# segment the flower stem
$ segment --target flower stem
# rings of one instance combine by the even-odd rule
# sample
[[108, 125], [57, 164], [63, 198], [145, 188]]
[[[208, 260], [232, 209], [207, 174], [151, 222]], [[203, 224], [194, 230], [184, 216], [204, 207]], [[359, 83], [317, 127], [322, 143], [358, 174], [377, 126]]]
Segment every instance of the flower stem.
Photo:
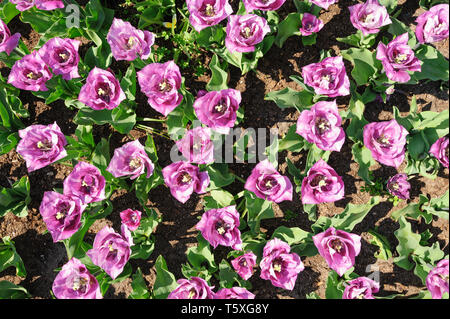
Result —
[[244, 184], [247, 182], [244, 180], [244, 179], [233, 173], [233, 174], [237, 180], [238, 180]]
[[155, 134], [159, 136], [163, 137], [170, 140], [170, 137], [159, 131], [147, 126], [138, 124], [137, 126], [136, 124], [136, 128], [141, 129], [151, 134]]
[[164, 122], [166, 121], [162, 119], [146, 118], [138, 117], [137, 116], [136, 121], [151, 122]]

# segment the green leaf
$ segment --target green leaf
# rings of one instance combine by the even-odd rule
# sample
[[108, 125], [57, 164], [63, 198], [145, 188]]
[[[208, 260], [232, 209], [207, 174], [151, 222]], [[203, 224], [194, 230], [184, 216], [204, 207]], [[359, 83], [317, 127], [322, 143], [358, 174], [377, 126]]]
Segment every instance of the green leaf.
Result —
[[14, 183], [11, 188], [0, 188], [0, 217], [2, 217], [9, 212], [11, 212], [15, 215], [19, 217], [26, 217], [28, 213], [27, 205], [31, 202], [30, 189], [30, 185], [28, 176], [24, 176], [19, 180]]
[[311, 144], [311, 146], [308, 152], [308, 153], [306, 161], [305, 174], [309, 171], [311, 167], [321, 159], [327, 162], [331, 153], [331, 151], [325, 151], [321, 149], [318, 148], [315, 144]]
[[120, 83], [121, 87], [125, 94], [128, 100], [134, 101], [135, 100], [136, 90], [136, 79], [137, 77], [135, 68], [133, 64], [130, 64], [125, 75], [122, 79]]
[[391, 13], [394, 11], [398, 4], [398, 0], [379, 0], [379, 3], [387, 8], [388, 12]]
[[314, 233], [318, 233], [324, 231], [330, 227], [334, 227], [334, 228], [348, 232], [351, 232], [356, 225], [363, 221], [363, 220], [372, 209], [375, 206], [380, 202], [380, 196], [373, 196], [367, 204], [356, 205], [351, 203], [347, 204], [347, 205], [343, 212], [339, 214], [332, 217], [321, 216], [311, 227]]
[[294, 107], [301, 112], [303, 110], [309, 106], [313, 105], [313, 100], [314, 94], [311, 93], [305, 90], [301, 91], [297, 91], [292, 89], [288, 87], [282, 90], [269, 92], [265, 97], [265, 100], [269, 100], [273, 101], [282, 109]]
[[249, 191], [245, 191], [246, 207], [248, 210], [247, 219], [247, 223], [253, 233], [256, 234], [260, 232], [260, 221], [264, 219], [274, 218], [274, 213], [272, 207], [272, 202], [257, 197], [254, 193]]
[[228, 167], [228, 165], [224, 163], [215, 163], [207, 166], [207, 170], [208, 174], [210, 177], [210, 184], [208, 188], [209, 190], [221, 188], [229, 185], [233, 183], [235, 179], [235, 176], [229, 172]]
[[282, 151], [287, 150], [294, 152], [301, 152], [305, 147], [305, 139], [300, 135], [296, 132], [297, 127], [294, 123], [289, 129], [287, 133], [282, 139], [279, 143], [278, 152]]
[[193, 247], [189, 247], [186, 252], [187, 258], [190, 264], [197, 270], [201, 270], [203, 266], [206, 266], [210, 273], [217, 271], [217, 266], [214, 260], [214, 256], [212, 252], [208, 240], [207, 242], [199, 232], [198, 237], [197, 235], [198, 245]]
[[133, 290], [132, 291], [128, 298], [131, 299], [149, 299], [150, 295], [149, 291], [148, 291], [146, 283], [141, 270], [138, 268], [136, 272], [133, 276], [133, 280], [131, 284]]
[[365, 182], [369, 184], [373, 184], [370, 170], [370, 166], [375, 165], [376, 163], [372, 156], [371, 151], [360, 143], [355, 143], [352, 147], [352, 152], [354, 160], [359, 164], [358, 174]]
[[420, 246], [420, 242], [421, 238], [420, 234], [413, 233], [411, 228], [411, 224], [402, 216], [398, 221], [401, 227], [396, 231], [394, 233], [399, 243], [396, 249], [399, 255], [399, 256], [394, 259], [395, 264], [402, 268], [407, 270], [411, 270], [415, 265], [409, 260], [409, 256], [415, 252]]
[[156, 278], [153, 288], [152, 294], [153, 298], [158, 299], [166, 299], [170, 292], [174, 290], [178, 285], [176, 282], [175, 276], [168, 270], [166, 262], [164, 258], [160, 255], [155, 262]]
[[16, 251], [13, 240], [11, 242], [9, 235], [2, 238], [3, 243], [0, 243], [0, 272], [10, 267], [15, 267], [17, 276], [25, 278], [27, 274], [24, 263], [19, 255]]
[[275, 44], [279, 47], [281, 48], [286, 40], [291, 36], [294, 35], [301, 35], [300, 31], [299, 31], [302, 25], [301, 24], [300, 14], [296, 13], [290, 13], [278, 26], [278, 31], [277, 35], [275, 39]]
[[272, 236], [272, 238], [278, 238], [289, 244], [291, 246], [298, 244], [307, 240], [307, 239], [311, 239], [312, 234], [297, 227], [293, 227], [289, 228], [284, 226], [279, 226], [274, 232]]
[[365, 85], [369, 82], [369, 79], [375, 76], [382, 68], [381, 62], [376, 59], [376, 51], [372, 52], [367, 49], [362, 49], [352, 48], [350, 49], [341, 51], [342, 56], [353, 64], [353, 69], [351, 73], [352, 76], [358, 86]]
[[392, 256], [391, 248], [390, 247], [389, 242], [386, 238], [375, 231], [373, 230], [369, 230], [369, 234], [371, 235], [371, 239], [370, 244], [374, 245], [380, 248], [379, 249], [379, 250], [374, 256], [379, 259], [385, 260], [389, 260]]
[[16, 5], [8, 1], [3, 1], [0, 5], [0, 19], [6, 24], [8, 24], [16, 15], [20, 14], [20, 11], [16, 9]]
[[23, 299], [30, 298], [31, 296], [25, 288], [14, 284], [8, 281], [4, 280], [5, 281], [0, 281], [0, 299]]
[[218, 56], [214, 54], [209, 65], [209, 66], [211, 70], [211, 77], [209, 82], [207, 83], [206, 88], [209, 91], [219, 91], [228, 88], [227, 84], [228, 80], [228, 72], [223, 69], [220, 64]]
[[331, 270], [328, 275], [327, 282], [326, 290], [325, 291], [325, 295], [326, 299], [342, 299], [344, 288], [343, 282], [339, 277], [337, 273], [333, 270]]
[[421, 72], [415, 72], [412, 77], [418, 80], [425, 79], [435, 81], [442, 81], [449, 82], [449, 63], [447, 59], [437, 50], [433, 46], [429, 45], [421, 45], [415, 53], [416, 57], [421, 61], [422, 61]]
[[222, 189], [216, 189], [211, 191], [211, 196], [219, 206], [220, 207], [226, 207], [235, 204], [233, 195], [227, 191], [226, 191]]

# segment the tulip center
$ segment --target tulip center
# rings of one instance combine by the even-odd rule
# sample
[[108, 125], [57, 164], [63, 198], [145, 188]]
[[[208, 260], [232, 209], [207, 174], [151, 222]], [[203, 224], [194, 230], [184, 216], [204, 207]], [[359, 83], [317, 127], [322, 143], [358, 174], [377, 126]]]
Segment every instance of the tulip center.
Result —
[[393, 183], [389, 186], [394, 190], [398, 190], [400, 188], [398, 183]]
[[219, 234], [220, 235], [224, 235], [229, 228], [231, 228], [231, 226], [227, 223], [224, 222], [220, 220], [216, 223], [215, 228]]
[[391, 144], [389, 138], [383, 135], [382, 135], [375, 140], [384, 147], [389, 147]]
[[97, 90], [98, 98], [102, 99], [103, 100], [109, 104], [110, 98], [111, 91], [109, 87], [106, 83], [102, 83], [98, 89]]
[[56, 52], [56, 59], [59, 63], [63, 63], [68, 61], [70, 57], [70, 53], [67, 50], [63, 49]]
[[318, 118], [316, 121], [315, 125], [320, 135], [324, 134], [325, 132], [329, 131], [331, 126], [328, 120], [324, 118]]
[[196, 292], [194, 288], [193, 288], [189, 291], [188, 298], [189, 299], [193, 299], [193, 298], [196, 294]]
[[179, 183], [186, 185], [186, 184], [190, 184], [192, 180], [192, 178], [190, 174], [186, 172], [183, 172], [179, 177]]
[[249, 27], [245, 27], [241, 32], [241, 34], [244, 38], [248, 39], [251, 35], [252, 37], [252, 31]]
[[331, 241], [331, 248], [338, 252], [339, 253], [340, 253], [343, 247], [343, 246], [342, 242], [338, 239], [335, 239]]
[[171, 91], [172, 90], [172, 86], [167, 80], [163, 80], [163, 81], [159, 83], [159, 88], [160, 92], [166, 93]]
[[408, 57], [408, 55], [404, 53], [402, 54], [398, 54], [395, 58], [395, 62], [398, 64], [400, 64], [406, 61]]
[[137, 39], [133, 36], [129, 36], [131, 37], [129, 38], [126, 45], [128, 49], [130, 49], [134, 47], [136, 43], [135, 39], [136, 40]]
[[130, 217], [131, 221], [134, 223], [136, 223], [137, 219], [137, 216], [135, 212], [133, 212]]
[[131, 158], [131, 159], [129, 163], [129, 167], [134, 170], [140, 168], [142, 165], [142, 161], [140, 157], [135, 157]]
[[65, 217], [65, 213], [62, 212], [58, 212], [55, 217], [57, 220], [63, 219]]
[[32, 71], [28, 71], [30, 72], [26, 73], [26, 77], [31, 80], [37, 80], [43, 76], [41, 72], [35, 73]]
[[325, 74], [320, 77], [320, 81], [319, 85], [321, 88], [325, 88], [328, 89], [330, 85], [330, 83], [334, 81], [334, 76], [330, 74]]
[[360, 22], [362, 22], [366, 24], [374, 23], [375, 21], [375, 15], [372, 13], [368, 13], [370, 14], [364, 15], [362, 16], [360, 20]]
[[38, 141], [36, 145], [39, 149], [43, 151], [47, 151], [51, 150], [52, 146], [53, 146], [51, 142], [47, 140], [43, 140], [45, 141]]
[[226, 111], [227, 110], [227, 106], [225, 102], [226, 101], [221, 100], [215, 107], [214, 105], [214, 110], [215, 112], [223, 115]]
[[364, 293], [359, 294], [356, 298], [357, 299], [365, 299], [365, 297]]
[[91, 188], [93, 184], [93, 182], [91, 177], [85, 176], [82, 181], [81, 184], [82, 187], [85, 192], [85, 193], [90, 194]]
[[319, 187], [319, 191], [321, 191], [321, 188], [327, 186], [327, 184], [326, 177], [322, 175], [316, 175], [312, 180], [310, 184], [311, 184], [312, 187]]
[[279, 273], [280, 271], [281, 273], [282, 267], [282, 262], [280, 260], [276, 259], [273, 263], [272, 265], [274, 270], [275, 271]]
[[266, 177], [263, 181], [263, 183], [266, 189], [270, 190], [271, 189], [277, 185], [278, 184], [276, 180], [272, 177]]
[[215, 11], [213, 6], [210, 4], [206, 4], [205, 8], [204, 9], [204, 14], [209, 17], [211, 17], [215, 15]]
[[72, 289], [75, 291], [85, 292], [88, 281], [84, 278], [82, 277], [78, 277], [73, 281], [72, 285]]
[[240, 260], [238, 264], [243, 267], [247, 267], [247, 263], [245, 259], [243, 258], [241, 259]]
[[304, 27], [305, 29], [305, 30], [309, 31], [313, 29], [313, 25], [314, 27], [313, 23], [308, 22], [310, 23], [306, 23]]

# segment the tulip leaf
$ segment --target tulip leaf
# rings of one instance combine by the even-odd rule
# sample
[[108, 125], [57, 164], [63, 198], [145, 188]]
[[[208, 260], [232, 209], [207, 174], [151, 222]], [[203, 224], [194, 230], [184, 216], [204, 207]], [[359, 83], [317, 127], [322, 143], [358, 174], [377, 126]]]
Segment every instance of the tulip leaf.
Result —
[[16, 267], [16, 275], [20, 277], [25, 278], [27, 274], [24, 263], [21, 258], [17, 252], [13, 241], [11, 241], [9, 235], [2, 238], [3, 243], [0, 243], [0, 274], [4, 270], [10, 267]]
[[355, 143], [352, 147], [352, 152], [354, 160], [359, 164], [358, 175], [368, 184], [373, 184], [372, 177], [370, 170], [370, 166], [375, 165], [376, 163], [372, 156], [371, 151], [360, 143]]
[[153, 288], [152, 294], [153, 298], [158, 299], [166, 299], [170, 292], [174, 290], [178, 285], [176, 281], [175, 276], [168, 270], [166, 262], [162, 255], [159, 255], [155, 263], [156, 279]]
[[289, 228], [284, 226], [281, 226], [276, 229], [272, 235], [272, 238], [278, 238], [289, 244], [291, 246], [298, 244], [307, 240], [311, 240], [311, 238], [312, 234], [297, 227], [293, 227]]
[[218, 91], [223, 90], [228, 88], [227, 84], [228, 80], [228, 73], [220, 64], [220, 62], [218, 57], [215, 53], [209, 65], [211, 72], [211, 77], [209, 82], [207, 83], [206, 88], [209, 91]]
[[249, 191], [245, 191], [246, 207], [248, 210], [247, 219], [247, 223], [251, 230], [254, 234], [258, 234], [260, 231], [260, 221], [264, 219], [274, 218], [274, 213], [272, 207], [272, 202], [257, 197], [254, 193]]
[[342, 56], [353, 64], [353, 69], [351, 73], [352, 76], [358, 86], [365, 85], [369, 82], [369, 79], [375, 76], [382, 68], [381, 62], [376, 59], [376, 52], [372, 52], [367, 49], [352, 48], [350, 49], [341, 51]]
[[290, 13], [278, 26], [278, 31], [277, 35], [275, 39], [275, 44], [279, 47], [281, 48], [286, 40], [291, 36], [296, 35], [301, 35], [300, 31], [299, 31], [302, 25], [301, 22], [300, 14], [298, 13]]
[[207, 190], [211, 190], [225, 187], [233, 183], [235, 179], [235, 176], [229, 172], [228, 167], [228, 165], [224, 163], [215, 163], [207, 166], [207, 171], [210, 178], [210, 184]]
[[374, 256], [379, 259], [385, 260], [389, 260], [392, 256], [392, 254], [389, 242], [385, 237], [381, 235], [377, 232], [373, 230], [369, 230], [369, 234], [371, 235], [371, 239], [370, 244], [374, 245], [380, 248], [379, 249], [379, 250]]
[[375, 206], [380, 202], [380, 196], [373, 196], [367, 204], [356, 205], [351, 203], [348, 203], [343, 212], [339, 214], [332, 217], [321, 216], [311, 227], [314, 233], [318, 233], [324, 231], [330, 227], [334, 227], [334, 228], [348, 232], [351, 232], [356, 225], [363, 221], [363, 220], [372, 209]]
[[19, 217], [26, 217], [28, 214], [28, 210], [27, 205], [31, 202], [30, 189], [30, 184], [28, 176], [24, 176], [19, 180], [14, 183], [11, 188], [0, 188], [0, 218], [10, 212]]
[[297, 127], [294, 123], [289, 129], [287, 133], [281, 140], [279, 143], [279, 147], [278, 149], [279, 153], [281, 151], [288, 150], [292, 152], [300, 152], [304, 149], [305, 145], [305, 139], [300, 135], [296, 132]]
[[189, 247], [186, 252], [187, 258], [189, 262], [192, 266], [195, 271], [201, 271], [204, 266], [207, 266], [208, 273], [212, 273], [217, 270], [217, 266], [214, 260], [214, 256], [211, 249], [209, 242], [204, 239], [200, 232], [197, 237], [198, 245], [193, 247]]
[[433, 46], [429, 45], [421, 45], [415, 52], [416, 57], [421, 61], [422, 61], [421, 70], [420, 72], [415, 72], [412, 77], [418, 81], [425, 79], [433, 81], [440, 81], [449, 82], [449, 63], [447, 59], [437, 50]]
[[20, 11], [16, 9], [16, 5], [8, 1], [3, 1], [0, 5], [0, 19], [6, 24], [8, 24], [13, 18], [19, 14], [20, 14]]
[[265, 96], [265, 100], [269, 100], [273, 101], [282, 109], [294, 107], [301, 112], [305, 108], [313, 104], [312, 100], [314, 95], [306, 90], [301, 91], [297, 91], [290, 88], [286, 88], [279, 91], [274, 91], [270, 92]]
[[390, 18], [392, 22], [389, 26], [388, 28], [388, 32], [393, 35], [396, 36], [403, 35], [401, 34], [408, 33], [409, 35], [409, 39], [408, 44], [411, 48], [415, 47], [416, 43], [417, 43], [415, 34], [413, 30], [404, 24], [404, 23], [393, 17], [390, 17]]
[[132, 278], [133, 280], [131, 284], [132, 288], [133, 289], [128, 298], [129, 299], [149, 299], [150, 295], [150, 294], [147, 288], [147, 285], [143, 276], [142, 272], [139, 267], [138, 268], [135, 274], [133, 274]]
[[120, 83], [121, 87], [125, 94], [128, 100], [134, 101], [135, 100], [136, 90], [136, 72], [135, 68], [133, 64], [130, 64], [130, 65], [127, 70]]
[[30, 298], [31, 296], [25, 288], [14, 284], [6, 280], [2, 280], [4, 281], [0, 281], [0, 300], [5, 299], [23, 299]]
[[232, 267], [224, 258], [219, 265], [219, 278], [220, 282], [219, 283], [221, 288], [232, 288], [237, 286], [246, 288], [247, 289], [251, 289], [252, 286], [250, 282], [241, 278]]
[[328, 274], [326, 290], [325, 291], [325, 295], [326, 299], [342, 299], [343, 294], [345, 289], [343, 280], [340, 279], [339, 276], [336, 271], [332, 270]]

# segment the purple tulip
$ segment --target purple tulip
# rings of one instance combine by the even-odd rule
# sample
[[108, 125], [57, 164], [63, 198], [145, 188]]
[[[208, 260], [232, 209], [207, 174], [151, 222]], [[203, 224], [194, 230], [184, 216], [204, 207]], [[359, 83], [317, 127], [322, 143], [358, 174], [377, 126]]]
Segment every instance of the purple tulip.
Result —
[[420, 43], [431, 43], [435, 42], [440, 41], [449, 37], [449, 4], [439, 4], [434, 6], [428, 11], [418, 16], [416, 20], [417, 26], [415, 32], [416, 36]]
[[176, 142], [177, 147], [187, 161], [192, 163], [203, 164], [209, 164], [214, 162], [214, 144], [211, 140], [211, 136], [210, 129], [199, 127], [194, 128], [194, 129], [187, 131], [184, 137]]
[[375, 299], [373, 295], [379, 291], [379, 283], [378, 283], [367, 277], [359, 277], [349, 281], [347, 286], [345, 288], [342, 299]]
[[286, 0], [243, 0], [243, 2], [245, 6], [247, 12], [250, 12], [256, 10], [269, 11], [273, 11], [277, 10], [283, 5]]
[[182, 102], [183, 95], [177, 91], [180, 89], [182, 80], [179, 68], [172, 60], [165, 63], [153, 63], [146, 66], [141, 71], [137, 72], [138, 81], [142, 91], [148, 98], [148, 102], [152, 108], [166, 116], [172, 111]]
[[428, 274], [426, 280], [426, 285], [431, 294], [433, 299], [441, 299], [444, 293], [449, 293], [449, 259], [443, 259], [437, 263], [436, 267], [431, 270]]
[[340, 151], [345, 141], [345, 133], [342, 127], [342, 120], [337, 107], [336, 101], [329, 102], [325, 101], [320, 101], [312, 106], [310, 110], [306, 110], [302, 111], [298, 119], [296, 132], [304, 138], [310, 143], [314, 143], [320, 149], [328, 151]]
[[199, 32], [205, 28], [216, 25], [233, 13], [233, 9], [228, 2], [228, 0], [186, 0], [187, 7], [190, 14], [189, 20], [194, 29]]
[[134, 61], [138, 55], [143, 60], [148, 59], [151, 53], [151, 48], [155, 41], [155, 35], [149, 31], [142, 31], [135, 28], [129, 23], [120, 19], [114, 18], [107, 36], [107, 42], [109, 43], [113, 55], [116, 60]]
[[215, 91], [209, 92], [202, 96], [197, 98], [193, 106], [198, 119], [205, 125], [214, 130], [222, 134], [228, 134], [231, 127], [233, 127], [237, 118], [237, 112], [241, 99], [241, 95], [240, 91], [233, 89], [225, 89], [220, 91]]
[[35, 91], [49, 91], [45, 84], [49, 80], [53, 77], [48, 67], [42, 59], [37, 51], [33, 51], [32, 53], [25, 56], [20, 60], [16, 61], [12, 68], [8, 78], [8, 83], [11, 84], [17, 88], [26, 90]]
[[338, 2], [338, 0], [310, 0], [312, 3], [327, 10], [328, 10], [329, 6]]
[[363, 131], [364, 144], [371, 152], [373, 158], [382, 164], [399, 168], [405, 157], [405, 151], [404, 147], [406, 143], [406, 136], [408, 135], [408, 131], [402, 126], [397, 123], [395, 119], [390, 120], [391, 121], [376, 122], [365, 125]]
[[39, 53], [44, 61], [52, 70], [55, 75], [62, 75], [63, 80], [69, 80], [73, 78], [79, 78], [80, 76], [78, 72], [78, 65], [80, 58], [78, 52], [80, 41], [66, 38], [65, 39], [59, 38], [53, 38], [45, 43], [39, 51]]
[[442, 137], [437, 140], [431, 147], [429, 153], [430, 153], [439, 160], [439, 161], [444, 167], [449, 168], [449, 138], [447, 137]]
[[81, 216], [85, 207], [82, 203], [80, 199], [51, 191], [46, 191], [44, 194], [39, 210], [46, 225], [48, 230], [52, 236], [53, 242], [57, 242], [69, 238], [81, 228]]
[[78, 163], [64, 181], [64, 194], [70, 196], [78, 197], [84, 204], [101, 201], [105, 199], [105, 188], [106, 182], [99, 169], [93, 165], [85, 162], [78, 162]]
[[214, 286], [210, 287], [207, 282], [203, 279], [198, 277], [192, 277], [189, 279], [180, 279], [177, 281], [178, 287], [173, 290], [168, 296], [167, 299], [214, 299], [214, 293], [212, 290]]
[[301, 199], [304, 204], [318, 204], [326, 202], [335, 202], [345, 197], [345, 192], [344, 183], [342, 179], [331, 166], [330, 166], [323, 160], [321, 159], [313, 165], [309, 170], [306, 177], [303, 179], [301, 189]]
[[79, 260], [74, 257], [66, 263], [56, 277], [52, 286], [52, 291], [57, 299], [102, 299], [100, 288], [97, 280]]
[[376, 58], [381, 61], [382, 64], [387, 77], [392, 81], [404, 83], [410, 80], [409, 72], [421, 71], [421, 61], [415, 56], [414, 52], [408, 44], [408, 33], [405, 33], [397, 37], [386, 45], [380, 41], [377, 48]]
[[333, 226], [327, 229], [327, 230], [312, 237], [314, 243], [318, 250], [320, 255], [325, 259], [329, 267], [337, 272], [340, 277], [351, 268], [352, 268], [355, 262], [355, 257], [360, 253], [361, 247], [361, 237], [357, 235], [340, 230], [336, 230]]
[[67, 153], [64, 147], [67, 143], [66, 138], [55, 121], [53, 124], [43, 125], [35, 124], [19, 131], [19, 135], [21, 139], [17, 146], [16, 151], [23, 157], [26, 162], [28, 172], [31, 172], [46, 166], [59, 160], [67, 156]]
[[165, 183], [170, 189], [171, 193], [176, 199], [182, 203], [185, 203], [190, 197], [193, 192], [200, 194], [205, 193], [210, 181], [208, 172], [200, 172], [198, 167], [192, 165], [186, 162], [180, 161], [166, 166], [162, 171]]
[[61, 8], [64, 8], [64, 4], [63, 1], [57, 0], [58, 1], [50, 0], [35, 0], [35, 4], [38, 9], [48, 11]]
[[322, 29], [324, 25], [322, 21], [315, 16], [309, 13], [304, 13], [303, 15], [302, 22], [302, 26], [300, 29], [301, 34], [304, 36], [308, 36], [318, 32]]
[[270, 32], [270, 28], [266, 20], [266, 19], [254, 14], [248, 14], [244, 15], [232, 15], [228, 17], [229, 21], [226, 28], [227, 35], [225, 41], [225, 45], [230, 52], [253, 52], [257, 44], [263, 41], [266, 34]]
[[250, 251], [232, 260], [231, 263], [233, 267], [239, 276], [241, 276], [244, 280], [248, 280], [253, 274], [254, 270], [253, 269], [256, 265], [256, 255], [252, 252]]
[[129, 142], [120, 147], [115, 149], [114, 154], [106, 170], [112, 174], [113, 176], [117, 178], [125, 176], [129, 176], [132, 180], [137, 178], [147, 170], [147, 179], [152, 175], [154, 169], [154, 165], [148, 156], [143, 145], [137, 140]]
[[33, 7], [35, 1], [33, 0], [10, 0], [8, 1], [16, 5], [16, 9], [20, 11], [25, 11]]
[[293, 192], [293, 187], [288, 177], [281, 175], [276, 169], [270, 161], [266, 159], [256, 165], [246, 182], [244, 188], [254, 193], [257, 197], [277, 203], [287, 200], [292, 202]]
[[329, 97], [343, 96], [350, 95], [350, 83], [346, 71], [342, 56], [337, 57], [329, 57], [324, 59], [320, 62], [307, 65], [302, 68], [302, 74], [306, 84], [314, 88], [315, 93], [325, 95]]
[[392, 22], [387, 11], [386, 7], [379, 4], [378, 0], [368, 0], [363, 4], [356, 4], [349, 7], [350, 13], [350, 20], [353, 25], [356, 29], [361, 30], [364, 36], [371, 34], [378, 33], [380, 28], [387, 25], [391, 24]]
[[410, 194], [409, 191], [411, 186], [409, 182], [408, 183], [408, 178], [407, 174], [401, 173], [397, 174], [388, 180], [387, 184], [387, 188], [389, 192], [393, 195], [405, 200], [410, 198]]
[[86, 84], [81, 88], [78, 99], [81, 102], [95, 110], [101, 110], [106, 109], [111, 110], [117, 107], [126, 98], [125, 94], [121, 88], [119, 82], [112, 72], [95, 67], [95, 68], [91, 70], [86, 80]]
[[87, 251], [86, 253], [91, 259], [94, 264], [101, 268], [113, 279], [117, 278], [117, 276], [121, 274], [125, 266], [129, 259], [131, 252], [131, 246], [134, 244], [130, 232], [126, 226], [122, 224], [121, 229], [121, 234], [116, 233], [111, 227], [106, 226], [96, 234], [93, 245], [93, 248]]
[[138, 210], [126, 209], [120, 213], [120, 217], [123, 224], [127, 226], [130, 231], [134, 231], [139, 227], [142, 213]]
[[274, 286], [289, 290], [293, 290], [298, 274], [304, 270], [304, 266], [299, 256], [295, 253], [290, 253], [290, 246], [286, 243], [277, 238], [274, 238], [265, 245], [263, 252], [263, 257], [260, 263], [261, 271], [261, 279], [270, 280]]
[[196, 229], [200, 230], [204, 238], [215, 248], [219, 245], [230, 247], [235, 250], [242, 250], [242, 243], [240, 230], [238, 228], [240, 224], [239, 217], [239, 213], [234, 206], [228, 206], [224, 208], [212, 209], [205, 212], [196, 227]]
[[6, 52], [8, 56], [17, 46], [21, 35], [20, 33], [16, 33], [12, 35], [7, 25], [4, 21], [0, 19], [0, 52]]
[[255, 295], [247, 290], [247, 289], [240, 287], [234, 287], [232, 288], [223, 288], [218, 291], [215, 294], [215, 298], [213, 299], [255, 299]]

